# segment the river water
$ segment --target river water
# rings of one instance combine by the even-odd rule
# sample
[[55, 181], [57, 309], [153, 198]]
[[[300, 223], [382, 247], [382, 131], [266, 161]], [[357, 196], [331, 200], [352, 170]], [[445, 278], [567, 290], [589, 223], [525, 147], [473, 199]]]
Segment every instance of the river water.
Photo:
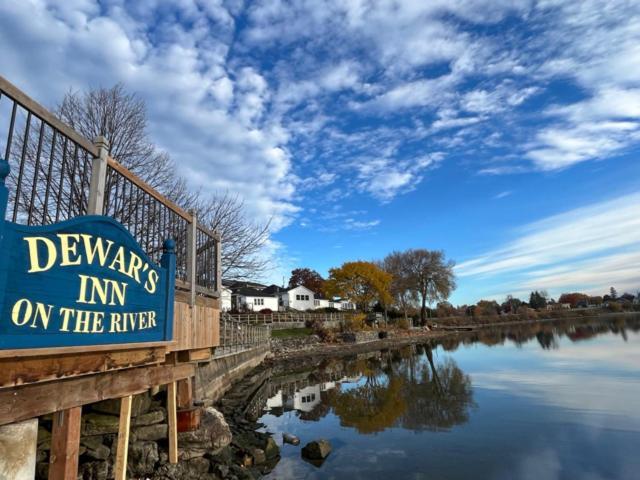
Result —
[[[267, 478], [406, 479], [572, 479], [640, 479], [640, 318], [622, 317], [589, 322], [534, 325], [487, 331], [440, 342], [327, 361], [306, 370], [300, 366], [276, 373], [270, 381], [267, 404], [260, 420], [281, 446], [282, 459]], [[300, 450], [306, 442], [321, 438], [329, 439], [334, 450], [320, 467], [302, 460]], [[301, 446], [282, 445], [282, 432], [295, 433], [301, 440]]]

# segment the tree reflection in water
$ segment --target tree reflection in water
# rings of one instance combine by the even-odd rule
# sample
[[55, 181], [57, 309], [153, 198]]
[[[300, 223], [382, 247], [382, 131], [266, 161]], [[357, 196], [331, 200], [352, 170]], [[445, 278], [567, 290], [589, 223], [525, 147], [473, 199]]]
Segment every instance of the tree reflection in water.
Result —
[[382, 431], [387, 428], [400, 426], [412, 430], [443, 430], [468, 421], [469, 408], [474, 405], [470, 377], [462, 372], [453, 359], [447, 358], [438, 364], [434, 362], [431, 346], [420, 346], [415, 349], [383, 353], [381, 361], [368, 361], [362, 370], [363, 380], [356, 386], [347, 390], [337, 389], [327, 392], [324, 400], [332, 407], [335, 414], [339, 417], [342, 426], [355, 428], [359, 433], [368, 434]]

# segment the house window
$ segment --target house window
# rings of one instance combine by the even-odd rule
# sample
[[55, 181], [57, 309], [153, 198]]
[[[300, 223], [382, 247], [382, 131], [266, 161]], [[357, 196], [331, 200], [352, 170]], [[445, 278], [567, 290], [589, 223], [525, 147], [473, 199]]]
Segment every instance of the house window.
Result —
[[300, 301], [301, 299], [301, 295], [296, 295], [296, 300]]
[[264, 305], [264, 299], [262, 298], [255, 298], [254, 301], [254, 305], [260, 305], [260, 306]]
[[318, 300], [314, 300], [314, 304], [315, 306], [319, 306], [320, 305], [320, 301]]

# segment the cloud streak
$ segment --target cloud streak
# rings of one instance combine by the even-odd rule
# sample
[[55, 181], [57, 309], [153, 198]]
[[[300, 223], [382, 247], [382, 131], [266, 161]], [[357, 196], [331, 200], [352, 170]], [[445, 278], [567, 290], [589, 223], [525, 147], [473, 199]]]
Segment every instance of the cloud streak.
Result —
[[500, 281], [505, 290], [495, 293], [500, 295], [523, 289], [547, 288], [554, 292], [580, 287], [596, 293], [614, 284], [620, 288], [640, 288], [640, 193], [634, 193], [553, 216], [528, 225], [518, 230], [514, 240], [501, 247], [461, 263], [456, 268], [457, 275], [471, 280], [492, 279]]

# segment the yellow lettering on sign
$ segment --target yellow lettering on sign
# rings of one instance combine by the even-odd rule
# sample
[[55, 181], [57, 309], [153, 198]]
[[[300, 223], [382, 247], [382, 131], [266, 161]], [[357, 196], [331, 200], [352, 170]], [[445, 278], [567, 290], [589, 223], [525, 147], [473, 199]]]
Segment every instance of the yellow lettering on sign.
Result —
[[[67, 266], [80, 265], [82, 260], [82, 256], [77, 254], [77, 244], [80, 238], [79, 234], [57, 234], [57, 236], [60, 240], [61, 258], [60, 266]], [[71, 255], [77, 256], [78, 257], [72, 260]]]
[[[28, 244], [30, 267], [27, 273], [43, 272], [52, 268], [55, 263], [57, 256], [56, 248], [54, 242], [45, 237], [25, 237], [24, 239]], [[39, 255], [38, 242], [39, 242], [45, 245], [47, 253], [46, 262], [41, 265]]]
[[61, 313], [63, 319], [61, 328], [58, 330], [62, 331], [67, 332], [69, 331], [69, 322], [75, 311], [73, 309], [65, 307], [61, 307], [60, 310], [60, 315]]
[[32, 320], [30, 327], [33, 328], [38, 328], [40, 323], [45, 330], [48, 328], [51, 312], [53, 305], [46, 305], [40, 302], [35, 302], [35, 313], [34, 311], [33, 304], [29, 299], [24, 298], [17, 301], [12, 308], [11, 318], [13, 323], [18, 326], [24, 326]]
[[[118, 249], [114, 258], [109, 266], [110, 269], [119, 271], [123, 274], [127, 275], [127, 270], [125, 266], [125, 249], [121, 245]], [[118, 265], [118, 267], [115, 266]]]
[[158, 272], [152, 269], [149, 273], [147, 281], [145, 283], [144, 287], [147, 292], [153, 294], [156, 290], [157, 282], [159, 278]]
[[[31, 303], [28, 299], [24, 298], [17, 301], [14, 305], [12, 309], [12, 314], [11, 318], [13, 323], [18, 326], [22, 326], [29, 322], [33, 311], [33, 308]], [[24, 311], [22, 311], [22, 306], [24, 306]]]
[[108, 255], [114, 242], [110, 240], [106, 240], [106, 247], [105, 249], [104, 240], [100, 237], [95, 237], [95, 241], [92, 245], [91, 239], [94, 237], [88, 234], [81, 234], [83, 241], [88, 264], [93, 264], [95, 258], [97, 253], [99, 266], [104, 266], [107, 260]]
[[[126, 295], [127, 283], [123, 282], [119, 282], [109, 279], [101, 279], [96, 277], [79, 274], [80, 282], [80, 288], [77, 303], [97, 304], [96, 295], [101, 304], [116, 305], [116, 299], [118, 304], [124, 307]], [[90, 290], [90, 297], [88, 300], [88, 287], [88, 283]]]

